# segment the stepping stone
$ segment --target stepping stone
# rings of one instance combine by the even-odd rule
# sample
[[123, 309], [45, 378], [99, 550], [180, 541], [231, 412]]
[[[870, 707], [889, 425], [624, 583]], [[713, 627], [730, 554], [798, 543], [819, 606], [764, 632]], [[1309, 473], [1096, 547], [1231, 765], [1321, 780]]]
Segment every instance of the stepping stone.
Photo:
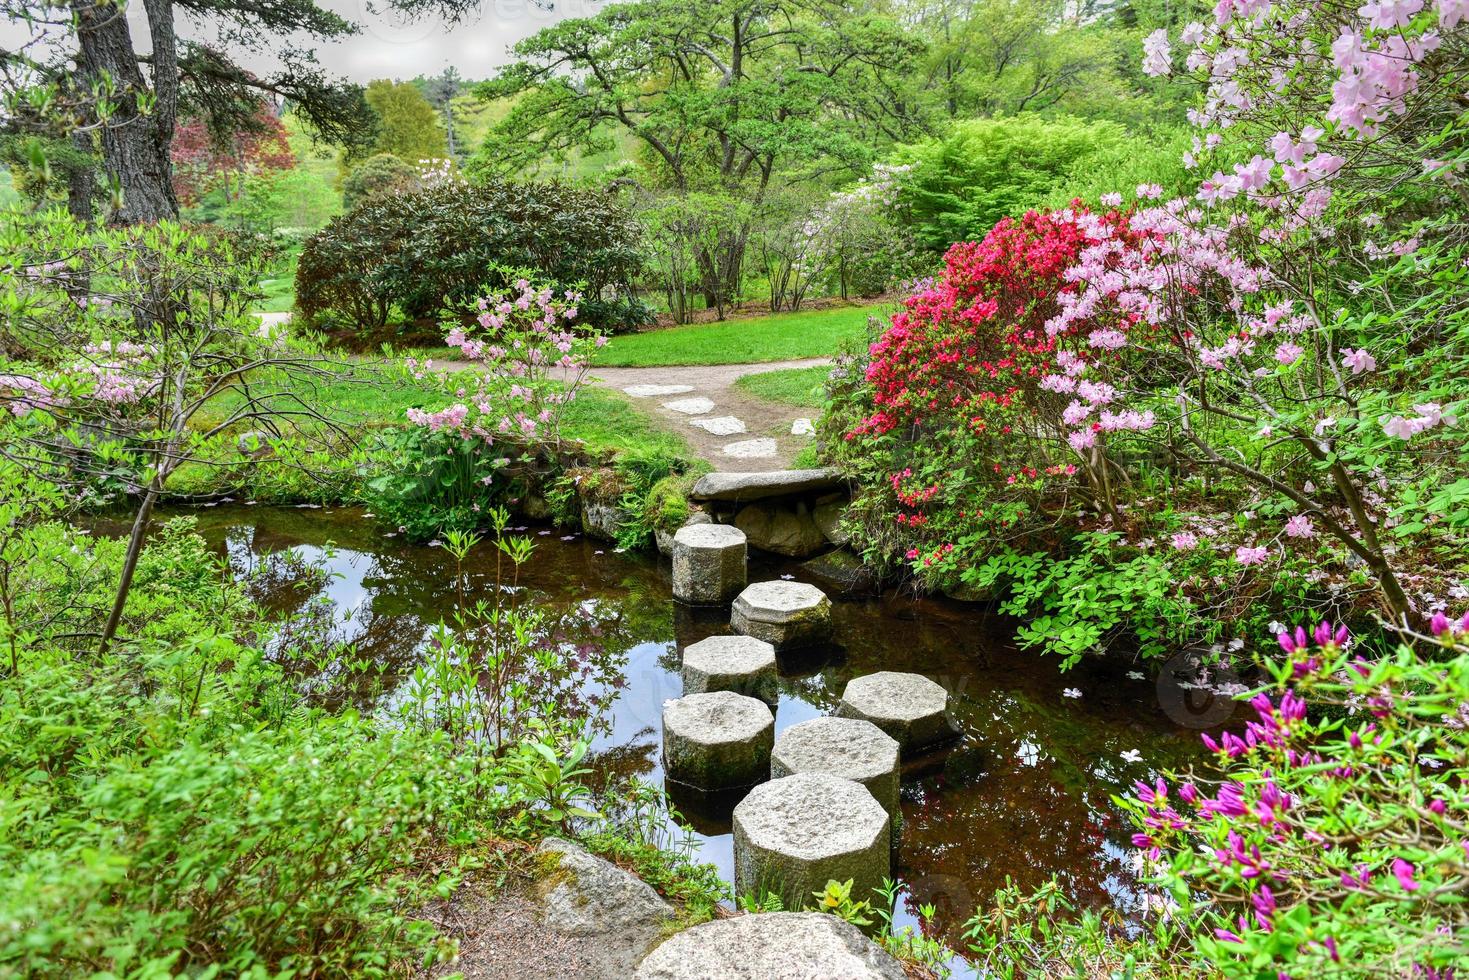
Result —
[[855, 927], [834, 915], [816, 912], [778, 912], [743, 915], [706, 922], [673, 935], [644, 959], [635, 974], [635, 980], [754, 980], [758, 978], [839, 978], [843, 980], [905, 980], [902, 964]]
[[954, 739], [962, 731], [948, 712], [948, 692], [935, 682], [918, 674], [884, 671], [856, 678], [847, 684], [836, 713], [840, 717], [866, 720], [877, 726], [898, 742], [904, 753]]
[[663, 403], [663, 407], [679, 413], [690, 415], [700, 415], [710, 413], [715, 406], [712, 400], [702, 396]]
[[736, 417], [730, 416], [721, 416], [705, 419], [691, 419], [690, 424], [718, 436], [724, 436], [743, 433], [747, 431], [745, 423]]
[[891, 873], [890, 821], [887, 813], [866, 788], [850, 780], [824, 773], [801, 773], [764, 783], [752, 789], [733, 810], [733, 828], [736, 895], [780, 894], [787, 908], [799, 908], [814, 900], [813, 893], [823, 891], [828, 881], [853, 881], [853, 899], [869, 899]]
[[689, 495], [696, 500], [748, 501], [775, 496], [794, 495], [809, 492], [839, 489], [845, 485], [839, 470], [832, 468], [755, 472], [716, 472], [705, 474], [695, 484]]
[[723, 447], [724, 454], [738, 458], [765, 458], [775, 456], [778, 451], [778, 444], [774, 438], [762, 437], [728, 444]]
[[732, 606], [731, 625], [735, 632], [770, 643], [778, 652], [823, 644], [831, 639], [831, 601], [820, 589], [805, 583], [778, 580], [751, 584], [739, 594]]
[[747, 537], [742, 530], [730, 525], [705, 523], [685, 525], [676, 532], [673, 539], [673, 591], [675, 599], [692, 604], [722, 605], [734, 599], [746, 586]]
[[798, 418], [793, 421], [791, 427], [790, 431], [792, 435], [803, 436], [808, 436], [816, 434], [812, 420], [808, 418]]
[[661, 397], [690, 392], [694, 390], [693, 386], [676, 384], [669, 385], [647, 384], [640, 384], [623, 388], [624, 393], [634, 398]]
[[773, 713], [765, 702], [729, 691], [689, 694], [665, 703], [663, 710], [663, 765], [668, 778], [702, 789], [711, 790], [748, 786], [767, 778], [774, 731]]
[[784, 730], [776, 739], [771, 757], [771, 777], [777, 779], [802, 772], [820, 772], [851, 780], [865, 787], [884, 808], [894, 825], [899, 821], [900, 747], [896, 741], [870, 722], [851, 718], [822, 717], [799, 723]]
[[683, 651], [682, 674], [685, 694], [727, 690], [757, 698], [769, 704], [775, 704], [778, 699], [778, 674], [774, 648], [768, 643], [747, 636], [714, 636], [688, 646]]

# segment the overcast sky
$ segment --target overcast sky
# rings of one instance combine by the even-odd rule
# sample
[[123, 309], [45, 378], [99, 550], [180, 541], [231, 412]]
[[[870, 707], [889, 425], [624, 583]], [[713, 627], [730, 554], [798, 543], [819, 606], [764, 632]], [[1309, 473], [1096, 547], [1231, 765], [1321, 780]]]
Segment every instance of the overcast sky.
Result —
[[[362, 26], [359, 34], [333, 44], [313, 44], [318, 59], [328, 72], [360, 82], [383, 77], [405, 79], [421, 74], [433, 76], [452, 64], [465, 79], [484, 79], [509, 60], [508, 47], [559, 19], [592, 15], [604, 5], [596, 0], [549, 0], [540, 5], [530, 0], [482, 0], [481, 11], [451, 28], [435, 17], [412, 22], [382, 11], [386, 0], [316, 0], [321, 5]], [[142, 52], [148, 49], [148, 32], [142, 2], [133, 2], [129, 10], [134, 46]], [[20, 46], [31, 34], [24, 23], [0, 21], [0, 46]], [[182, 34], [212, 41], [212, 31], [192, 29], [180, 9], [178, 23]], [[247, 67], [264, 73], [273, 66], [247, 56], [241, 59]]]
[[389, 13], [373, 13], [373, 8], [386, 6], [369, 0], [317, 0], [322, 5], [364, 26], [361, 33], [338, 44], [317, 46], [317, 57], [328, 71], [362, 82], [381, 77], [410, 78], [418, 74], [433, 75], [453, 64], [465, 78], [482, 79], [510, 60], [507, 49], [514, 43], [563, 18], [592, 15], [601, 6], [593, 0], [556, 0], [551, 11], [528, 0], [484, 0], [480, 14], [450, 28], [437, 18], [410, 22]]

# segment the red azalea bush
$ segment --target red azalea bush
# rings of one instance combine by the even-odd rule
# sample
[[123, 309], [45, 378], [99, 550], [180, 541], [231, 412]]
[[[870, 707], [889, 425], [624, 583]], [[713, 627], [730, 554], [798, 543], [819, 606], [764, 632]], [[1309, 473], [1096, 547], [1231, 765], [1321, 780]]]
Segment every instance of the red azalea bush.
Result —
[[[1068, 394], [1048, 388], [1043, 379], [1111, 354], [1086, 346], [1087, 324], [1079, 323], [1060, 333], [1048, 334], [1044, 325], [1061, 311], [1060, 298], [1079, 288], [1064, 275], [1084, 251], [1102, 241], [1132, 241], [1125, 212], [1093, 213], [1077, 203], [1072, 209], [1002, 219], [981, 242], [959, 242], [947, 252], [941, 277], [920, 284], [870, 350], [864, 372], [848, 371], [848, 388], [825, 424], [844, 466], [858, 474], [864, 487], [855, 510], [866, 532], [859, 538], [872, 554], [903, 553], [912, 561], [932, 568], [958, 547], [972, 548], [1037, 529], [1025, 519], [1040, 513], [1037, 504], [1044, 495], [1076, 490], [1077, 456], [1066, 447]], [[1080, 473], [1096, 492], [1102, 484], [1083, 468]]]

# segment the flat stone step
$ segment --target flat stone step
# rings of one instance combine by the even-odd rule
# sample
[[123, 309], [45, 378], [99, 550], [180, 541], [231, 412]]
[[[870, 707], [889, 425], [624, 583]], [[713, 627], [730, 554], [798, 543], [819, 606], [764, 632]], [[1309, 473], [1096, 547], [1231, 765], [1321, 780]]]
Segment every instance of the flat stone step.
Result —
[[746, 587], [733, 602], [731, 613], [731, 626], [735, 632], [770, 643], [778, 652], [820, 645], [829, 641], [832, 633], [831, 601], [819, 588], [806, 583], [779, 580], [754, 583]]
[[718, 436], [725, 436], [745, 433], [747, 429], [743, 420], [733, 416], [716, 416], [718, 417], [691, 419], [689, 424]]
[[635, 398], [662, 397], [690, 392], [694, 390], [693, 386], [678, 384], [640, 384], [626, 387], [622, 390], [628, 395]]
[[778, 443], [774, 438], [766, 437], [759, 438], [726, 444], [722, 450], [725, 455], [738, 458], [766, 458], [775, 456], [778, 452]]
[[702, 415], [713, 411], [715, 406], [713, 401], [706, 397], [699, 396], [691, 398], [662, 403], [663, 407], [676, 412], [689, 415]]
[[771, 777], [777, 779], [802, 772], [821, 772], [851, 780], [865, 787], [884, 808], [895, 824], [900, 818], [899, 800], [900, 780], [900, 746], [896, 741], [870, 722], [861, 719], [822, 717], [802, 722], [785, 729], [777, 738], [771, 756]]
[[669, 778], [707, 791], [752, 785], [768, 776], [769, 758], [774, 739], [774, 717], [768, 705], [760, 700], [728, 691], [689, 694], [665, 703], [662, 715], [664, 768]]
[[681, 670], [685, 694], [725, 690], [757, 698], [773, 705], [778, 699], [778, 677], [775, 650], [769, 643], [746, 636], [714, 636], [684, 647]]
[[691, 498], [699, 500], [742, 501], [842, 488], [844, 484], [840, 471], [834, 468], [759, 472], [717, 472], [706, 474], [697, 481], [690, 493]]
[[798, 908], [813, 900], [813, 893], [823, 891], [828, 881], [853, 881], [853, 899], [868, 899], [891, 873], [890, 821], [886, 811], [863, 785], [825, 773], [799, 773], [755, 786], [733, 810], [733, 826], [736, 896], [760, 896], [770, 891], [780, 895], [787, 907]]
[[798, 418], [792, 421], [790, 432], [792, 435], [803, 436], [810, 436], [815, 434], [815, 428], [811, 418]]
[[831, 914], [815, 912], [755, 913], [703, 923], [672, 936], [645, 958], [635, 974], [636, 980], [769, 980], [773, 978], [839, 978], [843, 980], [904, 980], [906, 975], [900, 963], [852, 925]]
[[948, 693], [941, 685], [919, 674], [888, 671], [881, 671], [851, 680], [844, 690], [836, 713], [841, 717], [868, 720], [897, 741], [905, 753], [955, 739], [961, 731], [948, 710]]

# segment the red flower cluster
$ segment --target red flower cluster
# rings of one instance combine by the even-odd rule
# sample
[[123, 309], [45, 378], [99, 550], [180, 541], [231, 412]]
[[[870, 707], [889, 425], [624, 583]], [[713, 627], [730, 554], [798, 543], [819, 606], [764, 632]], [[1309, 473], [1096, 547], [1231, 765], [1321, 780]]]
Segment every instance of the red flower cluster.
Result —
[[[871, 347], [871, 361], [867, 374], [878, 410], [855, 428], [852, 435], [881, 434], [912, 423], [929, 427], [962, 426], [970, 431], [1009, 434], [1014, 411], [1032, 395], [1042, 377], [1052, 371], [1057, 344], [1076, 334], [1075, 328], [1058, 337], [1048, 337], [1043, 324], [1058, 312], [1057, 295], [1078, 289], [1062, 277], [1086, 247], [1095, 244], [1077, 210], [1055, 213], [1028, 212], [1021, 220], [1002, 219], [982, 241], [956, 243], [945, 255], [945, 272], [932, 286], [908, 298], [883, 337]], [[1126, 217], [1113, 211], [1099, 220], [1117, 229], [1124, 225]]]

